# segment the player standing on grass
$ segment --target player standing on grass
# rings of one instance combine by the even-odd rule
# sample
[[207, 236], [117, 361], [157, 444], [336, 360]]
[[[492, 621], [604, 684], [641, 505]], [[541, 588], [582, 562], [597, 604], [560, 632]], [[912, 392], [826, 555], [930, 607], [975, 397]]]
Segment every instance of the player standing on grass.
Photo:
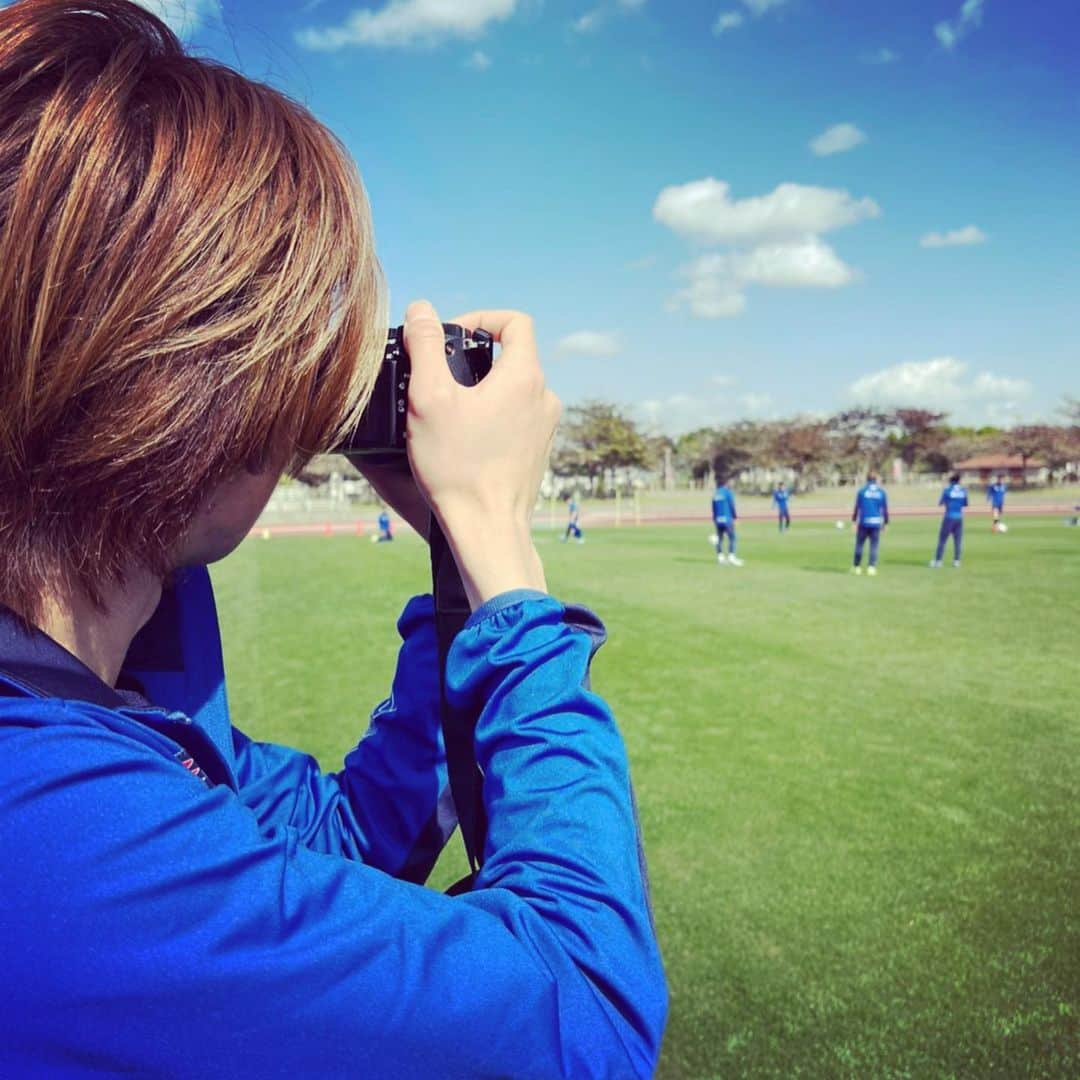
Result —
[[378, 519], [378, 525], [379, 533], [377, 540], [379, 543], [392, 542], [394, 538], [392, 532], [390, 516], [385, 508], [381, 510]]
[[580, 514], [580, 508], [575, 494], [572, 494], [568, 504], [568, 523], [562, 540], [565, 544], [572, 534], [579, 544], [583, 544], [585, 542], [579, 522]]
[[780, 481], [772, 495], [772, 501], [777, 509], [779, 531], [782, 533], [790, 528], [791, 521], [788, 504], [791, 494], [784, 483]]
[[877, 483], [878, 478], [876, 472], [870, 472], [867, 477], [867, 482], [857, 493], [851, 521], [857, 526], [857, 531], [852, 572], [859, 576], [862, 572], [862, 557], [865, 544], [869, 540], [869, 560], [867, 570], [869, 576], [876, 576], [881, 532], [889, 524], [889, 515], [886, 491]]
[[1007, 487], [1004, 474], [998, 474], [995, 482], [987, 487], [987, 499], [991, 506], [992, 518], [992, 532], [1002, 531], [1001, 528]]
[[[722, 565], [726, 562], [736, 566], [743, 566], [743, 561], [736, 556], [736, 542], [735, 523], [737, 516], [734, 493], [724, 484], [719, 481], [712, 497], [712, 514], [716, 532], [716, 548], [718, 563]], [[726, 560], [723, 551], [723, 543], [725, 534], [728, 539], [728, 553]]]
[[953, 566], [959, 569], [961, 562], [963, 531], [963, 510], [969, 504], [967, 491], [960, 482], [960, 474], [954, 473], [950, 478], [950, 483], [943, 491], [938, 504], [946, 509], [941, 523], [935, 556], [929, 565], [933, 568], [940, 568], [948, 538], [952, 536], [954, 557]]

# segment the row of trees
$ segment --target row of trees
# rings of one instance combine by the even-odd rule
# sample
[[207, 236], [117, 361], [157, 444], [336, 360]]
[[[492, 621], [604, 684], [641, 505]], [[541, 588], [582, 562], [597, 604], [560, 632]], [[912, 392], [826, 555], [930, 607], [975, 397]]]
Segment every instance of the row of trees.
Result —
[[645, 432], [626, 410], [611, 402], [593, 401], [567, 409], [551, 461], [556, 477], [584, 479], [593, 491], [601, 493], [632, 469], [653, 472], [667, 489], [676, 485], [679, 477], [701, 486], [717, 477], [754, 476], [791, 472], [798, 488], [808, 488], [825, 481], [844, 482], [899, 459], [909, 473], [942, 474], [973, 455], [1003, 452], [1020, 458], [1025, 466], [1035, 460], [1045, 465], [1052, 481], [1080, 463], [1080, 402], [1067, 398], [1062, 408], [1064, 423], [1022, 425], [1008, 429], [959, 427], [948, 423], [947, 413], [913, 408], [886, 410], [866, 407], [852, 408], [825, 418], [796, 417], [769, 421], [744, 420], [717, 427], [704, 427], [676, 437]]

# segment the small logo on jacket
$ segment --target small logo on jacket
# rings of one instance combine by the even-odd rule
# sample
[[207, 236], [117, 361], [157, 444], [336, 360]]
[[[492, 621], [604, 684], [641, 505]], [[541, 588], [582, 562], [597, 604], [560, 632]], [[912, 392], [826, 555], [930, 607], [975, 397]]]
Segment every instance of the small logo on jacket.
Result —
[[176, 760], [207, 787], [213, 786], [207, 775], [188, 751], [184, 750], [180, 750], [174, 755]]

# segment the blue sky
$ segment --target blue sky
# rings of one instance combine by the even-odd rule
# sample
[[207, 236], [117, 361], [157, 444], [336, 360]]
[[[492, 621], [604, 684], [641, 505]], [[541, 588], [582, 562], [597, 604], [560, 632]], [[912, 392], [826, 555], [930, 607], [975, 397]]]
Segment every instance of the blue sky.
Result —
[[860, 401], [937, 405], [964, 422], [1010, 422], [1052, 415], [1065, 392], [1080, 396], [1080, 73], [1080, 7], [1065, 0], [910, 0], [903, 4], [849, 0], [372, 0], [314, 0], [293, 4], [229, 0], [145, 0], [181, 22], [193, 45], [299, 97], [342, 137], [358, 163], [369, 192], [396, 319], [410, 298], [428, 296], [445, 316], [476, 306], [516, 306], [535, 314], [550, 382], [568, 404], [593, 395], [620, 401], [670, 431], [742, 417], [824, 412]]

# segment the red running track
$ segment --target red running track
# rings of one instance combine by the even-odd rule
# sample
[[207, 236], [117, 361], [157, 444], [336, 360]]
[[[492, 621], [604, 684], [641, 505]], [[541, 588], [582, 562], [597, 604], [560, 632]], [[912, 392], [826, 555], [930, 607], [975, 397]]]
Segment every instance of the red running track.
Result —
[[[370, 520], [360, 518], [342, 522], [284, 523], [256, 527], [251, 530], [249, 537], [264, 537], [310, 535], [353, 535], [360, 536], [373, 535], [376, 531]], [[645, 513], [637, 521], [631, 512], [622, 514], [621, 527], [634, 527], [638, 525], [710, 523], [708, 514], [679, 514]], [[802, 520], [850, 520], [850, 507], [801, 509], [791, 516], [794, 524]], [[1056, 514], [1068, 515], [1075, 512], [1071, 506], [1047, 503], [1010, 507], [1005, 517]], [[615, 510], [589, 511], [582, 523], [584, 527], [615, 526]], [[942, 512], [936, 507], [901, 507], [890, 510], [890, 517], [937, 517]], [[740, 521], [776, 521], [776, 512], [753, 511], [740, 516]], [[969, 520], [991, 517], [989, 510], [974, 509], [968, 512]], [[403, 521], [395, 520], [393, 526], [395, 530], [408, 528]], [[561, 530], [564, 525], [560, 520], [554, 527]]]

